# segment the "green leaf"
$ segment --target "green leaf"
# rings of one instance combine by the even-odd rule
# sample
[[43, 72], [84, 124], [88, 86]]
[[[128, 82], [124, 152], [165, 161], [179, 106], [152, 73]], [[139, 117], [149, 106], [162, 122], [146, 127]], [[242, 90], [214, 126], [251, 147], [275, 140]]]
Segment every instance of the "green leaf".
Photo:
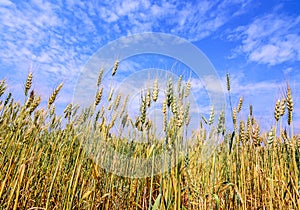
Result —
[[160, 204], [161, 196], [163, 195], [159, 194], [154, 203], [152, 210], [154, 210], [158, 209], [158, 208]]

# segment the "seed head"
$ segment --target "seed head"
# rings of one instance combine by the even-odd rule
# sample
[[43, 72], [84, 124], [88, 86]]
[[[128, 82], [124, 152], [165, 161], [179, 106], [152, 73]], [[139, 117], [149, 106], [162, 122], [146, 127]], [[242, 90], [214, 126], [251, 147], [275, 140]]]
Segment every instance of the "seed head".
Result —
[[162, 111], [164, 116], [168, 115], [167, 114], [167, 103], [166, 98], [163, 102], [163, 104]]
[[292, 120], [292, 116], [293, 108], [294, 106], [292, 97], [291, 90], [290, 86], [288, 86], [287, 90], [286, 103], [288, 111], [288, 125], [291, 125]]
[[39, 105], [41, 101], [41, 97], [39, 96], [38, 98], [34, 100], [29, 109], [29, 113], [30, 115], [33, 111], [34, 113], [34, 111]]
[[63, 85], [63, 83], [60, 83], [60, 84], [53, 92], [48, 101], [48, 109], [50, 109], [50, 107], [54, 102], [57, 96]]
[[25, 86], [25, 91], [24, 92], [26, 97], [28, 94], [28, 92], [32, 85], [32, 80], [33, 76], [31, 72], [30, 72], [27, 77], [27, 80]]
[[221, 112], [219, 117], [217, 129], [217, 133], [224, 133], [225, 131], [225, 113], [223, 109], [222, 112]]
[[280, 105], [280, 109], [279, 112], [280, 116], [283, 116], [285, 112], [286, 104], [286, 100], [283, 98], [281, 101]]
[[181, 92], [181, 88], [182, 80], [183, 76], [181, 75], [180, 74], [178, 81], [177, 90], [179, 94]]
[[245, 145], [246, 141], [245, 128], [245, 124], [243, 120], [241, 120], [240, 123], [240, 139], [243, 145]]
[[239, 101], [238, 108], [237, 112], [240, 113], [242, 107], [243, 101], [243, 97], [240, 97]]
[[173, 83], [171, 77], [168, 82], [167, 91], [167, 105], [169, 108], [172, 103], [173, 97]]
[[3, 95], [7, 87], [5, 84], [5, 80], [1, 80], [0, 83], [0, 97]]
[[267, 139], [267, 143], [271, 145], [273, 143], [275, 136], [274, 129], [272, 128], [268, 133]]
[[114, 91], [114, 88], [111, 88], [110, 91], [108, 98], [108, 101], [111, 101]]
[[114, 66], [112, 72], [112, 76], [114, 76], [115, 75], [119, 65], [119, 61], [117, 59], [114, 64]]
[[189, 79], [186, 86], [185, 97], [188, 97], [190, 93], [191, 86], [191, 82]]
[[184, 115], [184, 108], [182, 104], [179, 109], [178, 115], [177, 117], [177, 121], [176, 124], [178, 128], [179, 126], [179, 128], [183, 125]]
[[188, 125], [190, 121], [190, 102], [188, 102], [186, 106], [186, 108], [184, 112], [184, 117], [186, 126], [188, 126]]
[[151, 105], [151, 94], [150, 89], [147, 90], [146, 99], [146, 103], [147, 107], [150, 107]]
[[214, 107], [212, 106], [210, 110], [210, 115], [209, 119], [208, 124], [211, 125], [214, 123], [214, 116], [215, 118], [214, 113]]
[[143, 96], [142, 98], [142, 102], [140, 110], [141, 111], [141, 115], [140, 120], [143, 126], [144, 122], [145, 124], [146, 118], [146, 106], [147, 108], [146, 100]]
[[25, 104], [25, 107], [26, 109], [29, 108], [29, 107], [32, 103], [34, 100], [34, 91], [33, 89], [30, 93], [30, 95]]
[[103, 91], [103, 86], [97, 93], [95, 99], [95, 106], [96, 106], [100, 103]]
[[171, 110], [174, 115], [176, 115], [178, 110], [177, 109], [177, 104], [176, 100], [173, 99], [172, 102], [171, 106], [172, 104], [171, 109]]
[[249, 108], [250, 112], [250, 116], [253, 116], [253, 107], [251, 103]]
[[153, 89], [152, 96], [153, 101], [156, 102], [158, 98], [158, 91], [159, 93], [158, 85], [158, 81], [157, 78], [154, 82], [153, 87], [154, 85]]
[[253, 126], [252, 133], [252, 138], [254, 146], [259, 146], [261, 142], [260, 141], [259, 135], [260, 129], [258, 125], [257, 124]]
[[274, 116], [275, 120], [278, 122], [280, 115], [280, 111], [281, 105], [280, 100], [277, 100], [275, 107]]
[[232, 117], [234, 126], [236, 129], [237, 123], [237, 111], [235, 107], [233, 110], [233, 112]]
[[97, 86], [99, 87], [101, 83], [104, 69], [102, 68], [100, 68], [100, 69], [97, 82]]
[[11, 98], [12, 95], [11, 92], [10, 92], [7, 97], [4, 103], [4, 106], [6, 106]]
[[287, 96], [286, 100], [287, 106], [288, 111], [291, 112], [293, 111], [293, 106], [294, 106], [291, 92], [291, 88], [288, 86], [287, 92]]
[[292, 115], [293, 117], [292, 112], [289, 111], [288, 114], [288, 125], [291, 125], [292, 121]]
[[116, 111], [118, 109], [120, 102], [121, 98], [121, 94], [118, 94], [116, 100], [115, 99], [114, 110]]
[[230, 85], [230, 77], [229, 73], [226, 74], [227, 84], [227, 89], [229, 92], [231, 88]]

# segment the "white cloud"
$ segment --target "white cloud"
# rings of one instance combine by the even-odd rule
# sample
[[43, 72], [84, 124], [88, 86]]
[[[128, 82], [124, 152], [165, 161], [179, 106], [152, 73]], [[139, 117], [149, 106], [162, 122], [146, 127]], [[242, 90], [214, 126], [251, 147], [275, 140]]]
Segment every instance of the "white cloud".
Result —
[[[158, 1], [143, 0], [134, 2], [128, 0], [98, 1], [94, 0], [87, 2], [73, 0], [52, 2], [41, 2], [36, 0], [20, 1], [14, 4], [8, 0], [0, 0], [0, 62], [3, 69], [11, 69], [19, 74], [4, 74], [16, 82], [24, 81], [30, 64], [37, 66], [38, 78], [35, 82], [37, 90], [39, 87], [47, 96], [58, 83], [65, 80], [65, 92], [72, 93], [78, 74], [90, 57], [101, 47], [106, 43], [122, 36], [142, 32], [157, 31], [175, 34], [191, 40], [199, 40], [210, 35], [216, 31], [230, 20], [232, 12], [237, 12], [244, 7], [246, 0], [236, 1], [210, 1], [188, 2], [168, 0]], [[3, 70], [0, 75], [4, 75]]]
[[294, 17], [273, 13], [256, 19], [250, 24], [247, 26], [243, 26], [238, 28], [232, 36], [232, 34], [228, 36], [228, 39], [233, 40], [242, 40], [242, 45], [237, 49], [233, 51], [236, 53], [242, 53], [246, 54], [249, 60], [263, 64], [274, 65], [282, 63], [289, 61], [300, 61], [300, 16]]
[[10, 1], [8, 0], [7, 0], [0, 0], [0, 6], [10, 6], [14, 4]]
[[170, 32], [190, 40], [198, 40], [208, 36], [217, 30], [226, 23], [231, 20], [233, 12], [237, 16], [242, 14], [247, 10], [248, 6], [247, 0], [233, 1], [205, 1], [189, 2], [166, 0], [155, 2], [146, 0], [137, 2], [129, 1], [113, 1], [102, 3], [96, 3], [98, 12], [102, 20], [108, 23], [118, 23], [119, 27], [123, 29], [122, 32], [129, 34], [148, 31], [159, 31], [169, 33]]

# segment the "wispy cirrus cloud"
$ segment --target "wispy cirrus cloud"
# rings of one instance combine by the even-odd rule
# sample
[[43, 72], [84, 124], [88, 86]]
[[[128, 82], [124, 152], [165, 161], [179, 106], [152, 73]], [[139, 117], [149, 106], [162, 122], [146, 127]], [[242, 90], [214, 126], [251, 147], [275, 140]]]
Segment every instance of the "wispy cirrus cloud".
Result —
[[[4, 41], [0, 43], [0, 59], [3, 66], [14, 66], [16, 69], [27, 69], [30, 62], [34, 62], [40, 64], [41, 71], [46, 72], [66, 75], [69, 77], [71, 72], [76, 75], [89, 57], [100, 47], [110, 41], [125, 35], [148, 31], [157, 31], [175, 34], [191, 40], [198, 40], [208, 36], [230, 20], [232, 12], [237, 12], [244, 8], [246, 0], [211, 2], [213, 1], [182, 2], [167, 0], [157, 2], [146, 0], [136, 2], [130, 1], [92, 1], [88, 2], [80, 1], [50, 1], [42, 3], [34, 0], [23, 2], [16, 1], [2, 0], [0, 6], [0, 38]], [[24, 68], [24, 63], [28, 65]]]
[[235, 55], [241, 54], [245, 54], [250, 62], [251, 61], [263, 64], [272, 65], [280, 64], [285, 62], [296, 61], [300, 61], [300, 16], [290, 16], [282, 14], [278, 14], [278, 12], [276, 12], [260, 17], [256, 18], [253, 22], [246, 26], [241, 26], [236, 29], [233, 34], [229, 35], [228, 38], [233, 41], [239, 40], [243, 43], [239, 47], [235, 49]]

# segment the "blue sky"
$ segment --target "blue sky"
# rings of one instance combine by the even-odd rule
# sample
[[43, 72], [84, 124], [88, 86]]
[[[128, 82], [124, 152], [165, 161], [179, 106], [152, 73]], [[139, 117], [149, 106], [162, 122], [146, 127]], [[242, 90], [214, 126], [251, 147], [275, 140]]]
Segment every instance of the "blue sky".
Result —
[[[108, 43], [121, 37], [144, 32], [160, 32], [175, 35], [187, 40], [199, 48], [208, 57], [222, 81], [225, 91], [226, 73], [230, 73], [232, 82], [233, 105], [237, 105], [240, 96], [245, 97], [245, 105], [241, 115], [245, 120], [248, 113], [248, 105], [253, 103], [255, 116], [269, 129], [274, 123], [273, 112], [276, 100], [282, 97], [287, 81], [290, 83], [293, 91], [295, 108], [295, 129], [299, 131], [300, 117], [300, 1], [296, 0], [274, 1], [229, 0], [219, 1], [175, 1], [171, 0], [155, 1], [145, 0], [135, 1], [123, 0], [101, 1], [92, 0], [88, 1], [73, 0], [61, 1], [42, 1], [34, 0], [24, 1], [0, 0], [0, 78], [5, 78], [15, 96], [22, 99], [23, 88], [28, 72], [32, 70], [34, 77], [34, 87], [45, 102], [53, 90], [62, 80], [65, 85], [56, 103], [64, 106], [71, 101], [78, 77], [87, 62], [96, 51]], [[152, 67], [168, 68], [168, 65], [152, 64]], [[137, 67], [135, 63], [131, 62], [130, 68]], [[116, 52], [114, 56], [117, 59], [120, 52]], [[208, 106], [202, 110], [210, 110]]]

